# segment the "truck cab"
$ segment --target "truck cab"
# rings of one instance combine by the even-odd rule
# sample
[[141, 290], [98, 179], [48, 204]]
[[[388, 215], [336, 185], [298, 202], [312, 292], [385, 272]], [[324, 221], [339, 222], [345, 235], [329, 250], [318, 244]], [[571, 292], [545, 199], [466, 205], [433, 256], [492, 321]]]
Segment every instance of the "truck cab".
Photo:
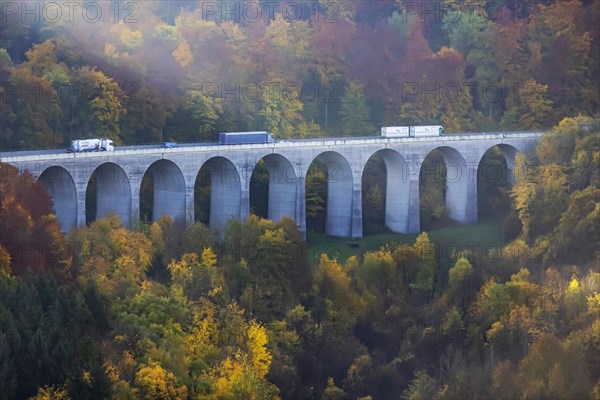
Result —
[[108, 151], [114, 151], [114, 144], [113, 140], [107, 139], [105, 139], [105, 143], [103, 139], [104, 144], [103, 142], [103, 149], [101, 150]]

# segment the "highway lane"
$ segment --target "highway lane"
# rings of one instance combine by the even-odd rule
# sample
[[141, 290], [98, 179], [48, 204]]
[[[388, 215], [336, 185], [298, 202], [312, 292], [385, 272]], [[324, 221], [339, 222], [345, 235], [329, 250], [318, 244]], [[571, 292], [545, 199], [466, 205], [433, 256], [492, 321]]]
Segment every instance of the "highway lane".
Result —
[[[0, 157], [14, 157], [40, 155], [65, 154], [67, 150], [65, 147], [60, 149], [46, 149], [11, 151], [0, 151]], [[387, 139], [380, 136], [363, 136], [361, 137], [347, 136], [345, 137], [324, 137], [314, 138], [277, 140], [276, 143], [297, 142], [305, 143], [316, 142], [326, 140], [357, 140], [380, 139]], [[485, 132], [463, 133], [452, 133], [444, 135], [450, 137], [456, 135], [465, 135], [474, 136], [487, 135], [502, 134], [506, 135], [517, 134], [535, 133], [540, 131], [502, 131], [498, 132]], [[151, 149], [158, 149], [162, 148], [162, 144], [145, 144], [141, 145], [115, 146], [115, 151]], [[199, 146], [220, 146], [219, 142], [200, 142], [196, 143], [178, 143], [175, 149]], [[438, 135], [431, 138], [441, 138]]]

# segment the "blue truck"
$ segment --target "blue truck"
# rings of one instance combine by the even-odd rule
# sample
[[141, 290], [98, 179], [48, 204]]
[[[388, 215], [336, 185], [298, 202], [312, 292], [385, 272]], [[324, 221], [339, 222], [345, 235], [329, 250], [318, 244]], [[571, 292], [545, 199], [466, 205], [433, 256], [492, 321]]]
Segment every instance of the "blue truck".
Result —
[[273, 134], [265, 131], [258, 131], [254, 132], [238, 132], [220, 133], [219, 138], [219, 142], [221, 145], [242, 144], [255, 144], [274, 143], [274, 139]]

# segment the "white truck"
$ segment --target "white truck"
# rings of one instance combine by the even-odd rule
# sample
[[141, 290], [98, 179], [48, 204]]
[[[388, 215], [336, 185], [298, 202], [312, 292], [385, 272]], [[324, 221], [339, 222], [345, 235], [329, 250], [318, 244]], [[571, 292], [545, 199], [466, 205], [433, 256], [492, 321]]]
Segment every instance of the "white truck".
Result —
[[411, 128], [411, 137], [418, 137], [439, 136], [444, 136], [444, 130], [442, 126], [415, 126]]
[[381, 136], [384, 137], [388, 138], [405, 137], [409, 137], [410, 135], [410, 127], [406, 126], [397, 126], [395, 127], [382, 127], [381, 130]]
[[109, 139], [86, 139], [82, 140], [73, 140], [71, 143], [71, 148], [67, 151], [76, 153], [83, 152], [109, 151], [114, 151], [114, 144], [113, 140]]
[[444, 130], [442, 126], [397, 126], [395, 127], [382, 127], [381, 132], [381, 136], [385, 138], [415, 137], [421, 137], [444, 136]]

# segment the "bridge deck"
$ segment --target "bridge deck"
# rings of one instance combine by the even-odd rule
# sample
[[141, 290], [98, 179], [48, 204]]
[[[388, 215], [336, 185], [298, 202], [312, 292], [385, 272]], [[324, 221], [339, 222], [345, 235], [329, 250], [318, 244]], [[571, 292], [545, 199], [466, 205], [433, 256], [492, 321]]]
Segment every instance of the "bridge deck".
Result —
[[[121, 146], [116, 148], [110, 155], [118, 156], [169, 153], [182, 153], [214, 151], [216, 146], [221, 149], [234, 150], [269, 148], [274, 149], [296, 147], [337, 146], [343, 145], [347, 146], [371, 144], [386, 144], [409, 143], [436, 142], [443, 143], [457, 141], [511, 138], [512, 139], [538, 137], [543, 133], [539, 131], [519, 131], [517, 132], [486, 132], [462, 134], [450, 134], [442, 136], [411, 138], [384, 138], [375, 136], [367, 137], [352, 137], [322, 138], [279, 140], [275, 143], [222, 145], [218, 143], [198, 143], [178, 144], [177, 147], [168, 149], [158, 145]], [[53, 159], [68, 159], [102, 157], [106, 156], [107, 152], [66, 153], [66, 149], [52, 149], [48, 150], [39, 150], [0, 152], [0, 162], [35, 161]]]

